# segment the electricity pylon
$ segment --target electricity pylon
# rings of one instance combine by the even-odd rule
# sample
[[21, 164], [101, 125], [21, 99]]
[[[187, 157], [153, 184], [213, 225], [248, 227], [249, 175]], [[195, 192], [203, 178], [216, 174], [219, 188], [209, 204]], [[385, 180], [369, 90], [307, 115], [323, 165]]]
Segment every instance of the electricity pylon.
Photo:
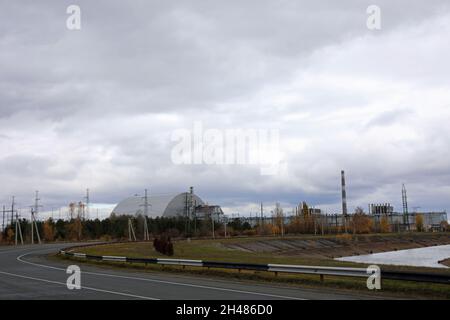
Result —
[[34, 208], [32, 208], [31, 213], [31, 243], [34, 244], [34, 230], [36, 231], [37, 239], [39, 244], [41, 244], [41, 239], [39, 234], [38, 225], [37, 227], [36, 217], [38, 213], [40, 207], [42, 207], [39, 203], [40, 198], [39, 197], [39, 191], [36, 191], [35, 194], [35, 201]]
[[142, 205], [140, 205], [144, 207], [144, 241], [148, 241], [150, 240], [150, 236], [149, 234], [147, 221], [148, 213], [148, 209], [151, 204], [149, 204], [148, 199], [148, 193], [147, 189], [145, 189], [145, 193], [143, 198], [144, 202], [144, 204]]

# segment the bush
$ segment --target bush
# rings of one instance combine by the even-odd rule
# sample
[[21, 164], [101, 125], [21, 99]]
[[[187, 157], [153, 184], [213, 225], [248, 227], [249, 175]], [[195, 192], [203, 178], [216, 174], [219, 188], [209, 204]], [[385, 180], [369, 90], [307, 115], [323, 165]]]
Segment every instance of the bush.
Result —
[[173, 256], [174, 252], [174, 248], [172, 243], [170, 237], [165, 236], [161, 236], [160, 238], [155, 237], [154, 242], [153, 240], [153, 245], [156, 251], [164, 255]]
[[166, 244], [166, 255], [171, 256], [173, 256], [174, 253], [173, 244], [174, 243], [168, 242]]

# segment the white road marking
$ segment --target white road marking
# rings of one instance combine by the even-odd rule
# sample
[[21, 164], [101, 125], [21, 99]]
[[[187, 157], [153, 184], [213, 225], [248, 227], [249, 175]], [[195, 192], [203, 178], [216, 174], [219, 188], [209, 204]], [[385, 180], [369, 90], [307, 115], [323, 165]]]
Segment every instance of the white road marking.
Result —
[[[120, 278], [125, 279], [143, 281], [158, 283], [190, 287], [220, 291], [229, 292], [240, 293], [252, 295], [263, 296], [274, 298], [286, 299], [297, 300], [307, 300], [307, 299], [295, 297], [255, 292], [224, 288], [191, 284], [169, 281], [152, 279], [135, 277], [115, 275], [111, 274], [104, 273], [90, 272], [83, 271], [82, 274], [87, 274], [99, 276]], [[65, 271], [65, 269], [51, 266], [34, 263], [27, 261], [23, 260], [22, 258], [35, 252], [31, 252], [18, 256], [16, 259], [21, 262], [39, 267]]]
[[[80, 287], [83, 289], [88, 290], [105, 293], [123, 296], [148, 300], [160, 300], [155, 298], [136, 295], [119, 292], [112, 291], [89, 287], [83, 286]], [[0, 271], [0, 274], [26, 279], [36, 281], [67, 286], [67, 284], [65, 283], [38, 278], [21, 275], [11, 273], [2, 271]]]

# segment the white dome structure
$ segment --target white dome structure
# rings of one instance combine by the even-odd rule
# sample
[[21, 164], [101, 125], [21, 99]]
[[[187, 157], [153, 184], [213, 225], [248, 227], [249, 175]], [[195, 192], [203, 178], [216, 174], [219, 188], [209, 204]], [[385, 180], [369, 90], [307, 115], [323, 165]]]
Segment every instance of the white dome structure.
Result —
[[[191, 202], [191, 196], [192, 198], [192, 207], [204, 205], [204, 203], [200, 197], [192, 193], [185, 192], [177, 195], [156, 195], [147, 197], [148, 203], [148, 217], [152, 218], [159, 217], [167, 217], [186, 216]], [[145, 209], [145, 199], [141, 196], [133, 196], [123, 200], [113, 209], [112, 213], [119, 215], [144, 215]]]

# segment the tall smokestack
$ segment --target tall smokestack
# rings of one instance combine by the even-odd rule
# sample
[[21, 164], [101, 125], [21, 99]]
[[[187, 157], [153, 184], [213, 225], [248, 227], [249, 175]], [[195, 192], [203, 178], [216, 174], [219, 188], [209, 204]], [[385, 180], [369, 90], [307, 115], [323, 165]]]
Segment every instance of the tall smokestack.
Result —
[[342, 195], [342, 214], [345, 216], [347, 216], [347, 205], [346, 198], [345, 181], [345, 174], [343, 169], [341, 172], [341, 177]]

